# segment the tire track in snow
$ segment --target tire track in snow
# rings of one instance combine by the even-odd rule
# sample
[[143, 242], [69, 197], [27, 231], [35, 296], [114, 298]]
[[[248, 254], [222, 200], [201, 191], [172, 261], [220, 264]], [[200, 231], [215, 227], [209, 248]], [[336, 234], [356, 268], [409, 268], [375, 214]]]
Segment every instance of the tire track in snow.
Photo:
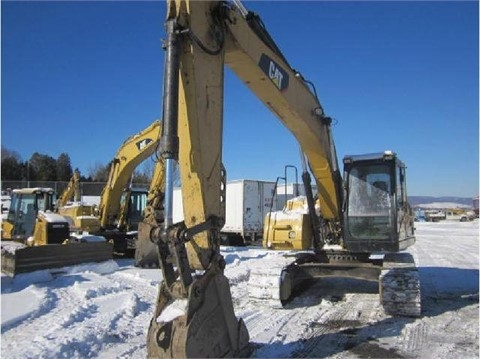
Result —
[[354, 343], [357, 338], [357, 332], [371, 323], [375, 322], [381, 313], [377, 304], [377, 295], [373, 294], [368, 294], [356, 293], [346, 295], [341, 301], [322, 305], [319, 306], [321, 310], [317, 318], [307, 319], [305, 324], [306, 328], [302, 332], [298, 347], [291, 355], [294, 357], [323, 357], [340, 353]]
[[130, 335], [137, 335], [138, 333], [131, 333], [128, 323], [135, 312], [138, 302], [136, 294], [129, 291], [127, 287], [120, 291], [115, 281], [110, 286], [103, 286], [95, 290], [86, 290], [84, 307], [75, 312], [60, 323], [62, 330], [52, 328], [51, 334], [46, 336], [48, 342], [38, 343], [42, 345], [42, 357], [49, 358], [55, 357], [76, 358], [95, 357], [100, 352], [111, 345], [128, 341]]
[[[39, 310], [43, 315], [35, 315], [23, 322], [13, 330], [9, 331], [3, 335], [2, 340], [4, 347], [1, 349], [11, 353], [15, 353], [15, 358], [32, 358], [37, 356], [38, 351], [44, 352], [47, 348], [46, 343], [51, 340], [55, 341], [57, 331], [62, 331], [84, 318], [82, 314], [95, 312], [93, 308], [87, 306], [78, 308], [78, 303], [71, 300], [72, 296], [71, 291], [67, 288], [54, 289], [46, 288], [45, 303], [42, 304]], [[24, 346], [20, 347], [11, 348], [12, 345], [15, 346], [16, 342], [23, 342], [24, 340], [30, 343], [29, 347]]]
[[[141, 320], [142, 327], [132, 324], [132, 319], [147, 308], [146, 302], [139, 299], [132, 287], [125, 284], [125, 280], [119, 281], [111, 278], [107, 275], [97, 275], [93, 273], [83, 274], [90, 280], [74, 281], [66, 277], [55, 278], [56, 283], [49, 283], [53, 288], [46, 288], [42, 305], [29, 319], [14, 327], [5, 328], [5, 333], [1, 335], [5, 352], [16, 354], [12, 357], [25, 358], [38, 357], [38, 353], [42, 353], [40, 357], [47, 358], [66, 357], [70, 358], [91, 357], [110, 344], [129, 340], [131, 336], [136, 337], [144, 334], [144, 327], [148, 325], [150, 315]], [[18, 341], [30, 342], [29, 346], [12, 348]]]
[[123, 335], [123, 342], [116, 344], [110, 348], [106, 348], [102, 354], [105, 357], [128, 358], [142, 358], [146, 357], [146, 338], [149, 324], [153, 314], [157, 296], [159, 281], [147, 279], [127, 272], [120, 271], [110, 274], [108, 277], [113, 281], [127, 286], [136, 294], [136, 305], [131, 308], [130, 315], [120, 318], [115, 324], [115, 329]]
[[414, 323], [410, 326], [406, 327], [403, 334], [405, 343], [403, 347], [403, 350], [410, 355], [414, 357], [418, 357], [423, 347], [426, 340], [427, 333], [426, 329], [425, 322], [421, 321], [421, 322]]
[[[50, 311], [54, 310], [55, 307], [58, 300], [58, 297], [52, 289], [48, 288], [38, 288], [32, 285], [30, 290], [32, 294], [38, 297], [41, 302], [40, 307], [32, 313], [28, 314], [26, 321], [27, 323], [32, 321], [45, 315], [48, 315]], [[1, 330], [1, 334], [3, 335], [9, 331], [14, 329], [20, 326], [21, 327], [25, 325], [25, 317], [20, 317], [13, 320], [9, 323], [2, 325]], [[27, 287], [25, 290], [29, 290]]]

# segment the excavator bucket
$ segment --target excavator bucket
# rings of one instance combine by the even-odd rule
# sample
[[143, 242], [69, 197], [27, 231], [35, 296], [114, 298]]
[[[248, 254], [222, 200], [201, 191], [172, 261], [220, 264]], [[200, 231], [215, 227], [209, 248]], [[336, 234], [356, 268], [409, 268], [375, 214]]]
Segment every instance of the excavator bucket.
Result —
[[160, 286], [155, 315], [151, 321], [148, 334], [147, 349], [149, 358], [182, 358], [193, 357], [198, 358], [219, 357], [245, 357], [251, 354], [248, 331], [242, 319], [237, 320], [234, 313], [228, 279], [222, 274], [217, 273], [212, 276], [207, 274], [193, 282], [190, 288], [188, 299], [173, 299], [168, 292], [165, 285]]
[[2, 242], [1, 249], [1, 268], [3, 273], [13, 276], [17, 274], [52, 268], [57, 268], [91, 262], [99, 262], [113, 259], [113, 244], [106, 242], [92, 242], [68, 244], [56, 244], [40, 246], [27, 247], [19, 243], [10, 242]]
[[139, 236], [140, 237], [136, 240], [135, 251], [135, 266], [139, 267], [148, 268], [159, 268], [159, 257], [158, 253], [157, 246], [148, 239], [143, 239]]

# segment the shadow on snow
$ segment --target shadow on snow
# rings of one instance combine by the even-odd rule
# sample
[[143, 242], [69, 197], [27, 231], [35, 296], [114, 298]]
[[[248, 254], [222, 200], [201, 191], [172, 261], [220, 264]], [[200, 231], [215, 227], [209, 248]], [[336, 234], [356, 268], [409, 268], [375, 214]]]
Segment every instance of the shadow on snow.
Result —
[[[389, 317], [367, 325], [355, 320], [329, 320], [318, 323], [314, 322], [308, 323], [306, 330], [313, 331], [305, 338], [289, 343], [285, 343], [281, 340], [268, 344], [253, 343], [254, 349], [253, 357], [312, 357], [319, 358], [326, 357], [340, 353], [346, 350], [360, 358], [403, 358], [404, 354], [400, 350], [382, 348], [379, 342], [382, 338], [393, 337], [400, 335], [405, 326], [418, 320], [413, 318]], [[422, 317], [434, 317], [450, 311], [454, 311], [479, 302], [479, 269], [467, 269], [443, 267], [419, 267], [419, 271], [421, 286], [422, 310]], [[339, 302], [345, 299], [346, 294], [357, 293], [378, 293], [378, 286], [377, 282], [346, 278], [324, 278], [310, 283], [297, 291], [294, 298], [284, 308], [289, 309], [316, 305], [324, 299], [334, 302]], [[323, 329], [318, 331], [315, 327]]]

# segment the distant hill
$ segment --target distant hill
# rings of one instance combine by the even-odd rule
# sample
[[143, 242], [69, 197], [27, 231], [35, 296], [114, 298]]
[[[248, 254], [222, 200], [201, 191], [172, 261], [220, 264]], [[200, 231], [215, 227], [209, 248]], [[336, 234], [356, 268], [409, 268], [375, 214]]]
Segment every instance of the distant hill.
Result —
[[447, 196], [443, 197], [423, 196], [409, 196], [408, 198], [411, 206], [415, 206], [422, 205], [422, 207], [428, 204], [432, 204], [431, 208], [437, 208], [441, 207], [441, 204], [445, 204], [445, 208], [458, 207], [469, 207], [469, 208], [473, 207], [473, 199], [469, 197], [453, 197]]

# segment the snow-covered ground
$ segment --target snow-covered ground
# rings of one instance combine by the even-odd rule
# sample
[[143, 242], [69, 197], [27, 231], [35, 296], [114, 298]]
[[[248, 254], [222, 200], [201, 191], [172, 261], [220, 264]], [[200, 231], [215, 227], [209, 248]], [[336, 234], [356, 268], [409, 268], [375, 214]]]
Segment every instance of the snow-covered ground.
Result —
[[462, 204], [451, 202], [430, 202], [432, 203], [427, 203], [415, 205], [415, 207], [419, 208], [440, 209], [452, 208], [453, 209], [470, 209], [473, 207], [470, 205]]
[[[472, 222], [417, 223], [417, 243], [410, 251], [418, 262], [421, 280], [423, 313], [421, 318], [394, 318], [384, 315], [378, 304], [376, 284], [353, 280], [328, 279], [314, 285], [288, 304], [285, 309], [272, 309], [249, 303], [247, 293], [247, 282], [250, 270], [281, 259], [282, 252], [271, 252], [255, 247], [221, 249], [228, 265], [225, 272], [230, 281], [236, 315], [243, 317], [250, 334], [250, 340], [255, 349], [252, 357], [393, 358], [478, 358], [479, 354], [479, 276], [479, 220]], [[158, 269], [138, 269], [133, 266], [133, 260], [117, 260], [94, 265], [71, 267], [59, 272], [40, 271], [11, 278], [2, 275], [1, 300], [1, 356], [8, 358], [146, 358], [146, 334], [161, 277]]]

